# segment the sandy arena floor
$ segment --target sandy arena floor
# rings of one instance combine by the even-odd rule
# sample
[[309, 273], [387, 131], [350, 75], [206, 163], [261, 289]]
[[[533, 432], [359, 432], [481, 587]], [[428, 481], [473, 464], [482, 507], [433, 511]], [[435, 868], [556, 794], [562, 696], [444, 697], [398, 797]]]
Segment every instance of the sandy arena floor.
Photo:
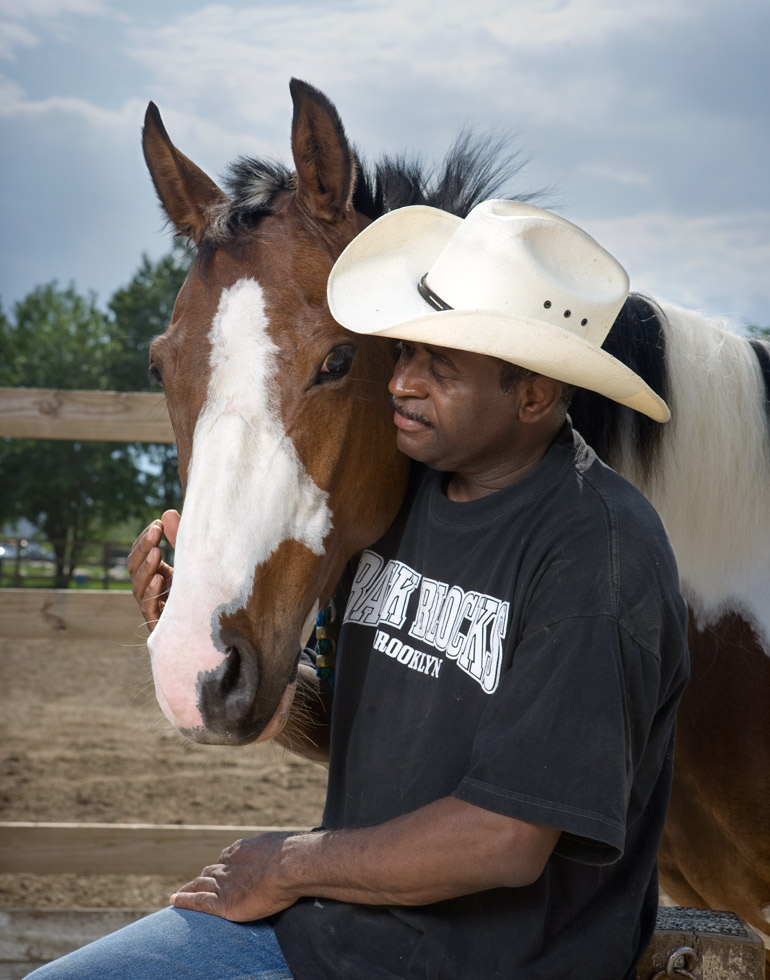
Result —
[[[184, 740], [168, 726], [155, 701], [146, 649], [101, 642], [0, 640], [0, 820], [82, 822], [130, 822], [312, 826], [320, 823], [327, 771], [271, 745], [239, 748], [197, 745]], [[149, 876], [13, 876], [0, 873], [0, 906], [160, 907], [179, 880]]]

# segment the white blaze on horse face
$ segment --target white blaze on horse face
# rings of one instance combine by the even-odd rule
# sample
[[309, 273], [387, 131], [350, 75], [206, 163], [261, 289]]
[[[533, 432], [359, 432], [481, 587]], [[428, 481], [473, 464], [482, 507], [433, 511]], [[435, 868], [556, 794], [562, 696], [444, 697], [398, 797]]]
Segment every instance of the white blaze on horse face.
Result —
[[148, 641], [158, 701], [167, 717], [177, 728], [198, 728], [204, 725], [197, 702], [199, 675], [220, 665], [226, 652], [219, 635], [219, 614], [242, 608], [250, 595], [256, 566], [266, 562], [282, 541], [297, 540], [317, 555], [324, 553], [323, 542], [332, 525], [326, 495], [307, 474], [283, 425], [275, 375], [279, 369], [278, 349], [270, 339], [261, 286], [253, 280], [242, 280], [223, 292], [211, 329], [210, 378], [205, 402], [196, 425], [183, 512], [176, 544], [173, 586], [161, 619]]

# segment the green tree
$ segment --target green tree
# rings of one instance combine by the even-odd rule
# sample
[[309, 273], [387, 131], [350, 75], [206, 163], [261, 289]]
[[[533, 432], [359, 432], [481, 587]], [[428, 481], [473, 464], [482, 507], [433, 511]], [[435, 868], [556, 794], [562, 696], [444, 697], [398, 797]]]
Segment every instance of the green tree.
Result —
[[[54, 283], [38, 287], [16, 305], [10, 318], [0, 308], [0, 386], [100, 390], [144, 390], [148, 388], [147, 355], [151, 338], [166, 327], [189, 261], [185, 249], [178, 247], [155, 264], [145, 257], [130, 284], [114, 293], [106, 313], [98, 308], [94, 295], [83, 297], [71, 286], [63, 290]], [[127, 520], [146, 521], [165, 508], [178, 505], [180, 495], [174, 447], [116, 443], [9, 439], [0, 440], [0, 522], [25, 518], [37, 526], [52, 545], [56, 558], [56, 588], [68, 587], [87, 541], [101, 540], [110, 527]]]
[[[108, 304], [114, 319], [114, 334], [118, 343], [114, 349], [115, 360], [110, 371], [116, 390], [140, 391], [152, 386], [148, 373], [148, 359], [149, 347], [154, 337], [162, 333], [170, 322], [176, 298], [189, 268], [193, 251], [177, 240], [169, 254], [154, 263], [145, 255], [137, 272], [129, 284], [115, 293]], [[181, 499], [181, 488], [178, 476], [176, 447], [172, 445], [153, 445], [143, 447], [146, 462], [156, 473], [156, 493], [155, 502], [158, 512], [178, 506]]]
[[113, 334], [116, 340], [110, 374], [115, 390], [134, 391], [146, 390], [150, 384], [148, 374], [148, 355], [150, 343], [154, 337], [164, 332], [171, 318], [176, 298], [189, 268], [192, 253], [184, 244], [176, 241], [170, 253], [154, 263], [144, 254], [139, 268], [128, 285], [116, 291], [108, 303], [114, 321]]
[[[127, 446], [113, 443], [18, 439], [6, 439], [0, 442], [0, 463], [3, 491], [0, 501], [0, 518], [4, 521], [25, 518], [36, 525], [52, 546], [56, 557], [55, 585], [61, 588], [68, 586], [87, 540], [97, 540], [103, 527], [139, 513], [144, 508], [149, 479], [139, 469]], [[115, 351], [108, 317], [96, 306], [95, 296], [83, 297], [71, 286], [63, 290], [53, 283], [38, 287], [15, 306], [13, 320], [3, 317], [0, 345], [0, 384], [11, 387], [76, 388], [104, 390], [110, 388], [109, 367]]]

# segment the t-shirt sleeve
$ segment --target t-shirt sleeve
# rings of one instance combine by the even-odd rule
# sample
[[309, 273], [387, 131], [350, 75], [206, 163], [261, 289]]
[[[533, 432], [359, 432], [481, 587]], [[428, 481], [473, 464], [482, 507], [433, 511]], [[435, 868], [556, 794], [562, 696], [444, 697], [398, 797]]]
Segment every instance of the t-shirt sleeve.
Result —
[[563, 830], [556, 851], [563, 856], [592, 865], [610, 863], [623, 854], [627, 812], [635, 768], [642, 756], [657, 705], [659, 686], [659, 662], [655, 655], [640, 647], [610, 615], [574, 617], [537, 630], [524, 638], [516, 648], [513, 659], [483, 715], [475, 739], [471, 767], [453, 795], [473, 804], [516, 818]]

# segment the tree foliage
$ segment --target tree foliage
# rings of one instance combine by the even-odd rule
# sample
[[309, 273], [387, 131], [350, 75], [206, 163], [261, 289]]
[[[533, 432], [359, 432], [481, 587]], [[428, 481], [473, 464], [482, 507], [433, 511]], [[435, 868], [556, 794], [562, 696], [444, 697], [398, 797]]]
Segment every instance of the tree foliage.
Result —
[[171, 319], [176, 298], [189, 268], [191, 253], [182, 243], [177, 242], [169, 253], [154, 264], [145, 254], [138, 270], [128, 285], [118, 290], [107, 304], [112, 316], [115, 345], [110, 374], [114, 390], [137, 391], [146, 390], [148, 386], [148, 350], [152, 339], [164, 331]]
[[[192, 254], [189, 248], [180, 242], [176, 242], [171, 252], [154, 264], [144, 255], [139, 269], [129, 284], [115, 293], [109, 304], [115, 326], [115, 336], [120, 354], [113, 362], [111, 370], [115, 390], [143, 391], [151, 384], [148, 374], [148, 351], [152, 339], [163, 332], [171, 319], [176, 299], [190, 265]], [[157, 444], [143, 447], [146, 463], [153, 467], [156, 473], [154, 505], [157, 513], [178, 506], [181, 499], [181, 488], [178, 476], [176, 447]]]
[[[152, 337], [165, 329], [188, 262], [182, 249], [177, 249], [155, 264], [145, 257], [133, 280], [111, 298], [107, 312], [100, 310], [93, 295], [84, 298], [71, 286], [63, 290], [53, 283], [37, 287], [16, 305], [10, 318], [0, 310], [0, 386], [100, 390], [142, 390], [148, 388], [147, 353]], [[131, 518], [143, 522], [156, 515], [159, 509], [177, 504], [180, 496], [174, 447], [83, 441], [0, 439], [0, 472], [3, 476], [0, 497], [0, 522], [25, 518], [37, 526], [53, 546], [56, 558], [56, 587], [68, 586], [87, 542], [102, 539], [111, 526]]]

